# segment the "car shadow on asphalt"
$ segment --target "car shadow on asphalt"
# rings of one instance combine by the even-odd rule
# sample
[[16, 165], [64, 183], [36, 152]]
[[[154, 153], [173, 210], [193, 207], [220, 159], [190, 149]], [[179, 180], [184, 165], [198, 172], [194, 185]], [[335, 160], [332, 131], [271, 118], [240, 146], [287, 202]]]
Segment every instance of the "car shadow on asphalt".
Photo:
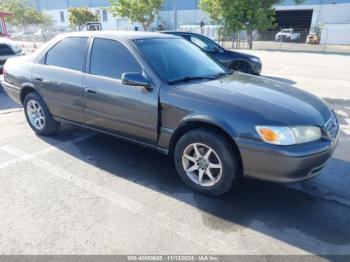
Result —
[[[170, 158], [154, 151], [129, 143], [107, 135], [93, 133], [92, 137], [60, 150], [116, 176], [123, 178], [186, 203], [201, 210], [203, 224], [212, 230], [227, 232], [235, 232], [239, 230], [238, 225], [246, 227], [312, 253], [336, 254], [346, 246], [350, 244], [350, 210], [348, 206], [317, 196], [281, 185], [253, 180], [243, 179], [239, 185], [226, 195], [219, 197], [209, 197], [195, 192], [186, 187], [178, 175]], [[43, 139], [50, 143], [59, 140], [65, 141], [71, 137], [73, 131], [69, 130], [60, 133], [53, 139]], [[350, 162], [334, 159], [338, 164], [350, 170]]]

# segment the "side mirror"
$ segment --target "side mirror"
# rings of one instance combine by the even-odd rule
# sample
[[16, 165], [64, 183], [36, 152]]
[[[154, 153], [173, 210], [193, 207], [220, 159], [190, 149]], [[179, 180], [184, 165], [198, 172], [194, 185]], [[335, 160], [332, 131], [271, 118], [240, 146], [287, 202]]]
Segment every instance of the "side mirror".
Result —
[[124, 73], [122, 76], [122, 82], [124, 85], [135, 86], [141, 86], [147, 88], [145, 89], [151, 90], [153, 89], [149, 80], [144, 76], [140, 73]]

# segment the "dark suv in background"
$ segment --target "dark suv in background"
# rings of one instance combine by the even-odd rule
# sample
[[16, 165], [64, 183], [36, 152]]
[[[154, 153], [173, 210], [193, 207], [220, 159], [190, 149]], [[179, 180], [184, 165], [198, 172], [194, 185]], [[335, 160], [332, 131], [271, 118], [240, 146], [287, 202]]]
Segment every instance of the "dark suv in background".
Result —
[[162, 33], [175, 35], [180, 36], [194, 44], [200, 48], [205, 52], [221, 62], [228, 68], [233, 70], [256, 75], [260, 75], [262, 68], [261, 60], [258, 57], [238, 52], [232, 51], [227, 50], [222, 47], [209, 38], [199, 34], [189, 32], [173, 31], [163, 31]]

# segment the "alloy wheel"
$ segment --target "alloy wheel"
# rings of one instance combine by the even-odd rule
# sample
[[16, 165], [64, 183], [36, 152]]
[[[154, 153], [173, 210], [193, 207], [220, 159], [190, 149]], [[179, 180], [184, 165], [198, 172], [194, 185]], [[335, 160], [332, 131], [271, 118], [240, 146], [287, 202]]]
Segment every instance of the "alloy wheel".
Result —
[[44, 112], [42, 108], [38, 102], [34, 100], [29, 100], [27, 104], [27, 115], [30, 122], [32, 126], [39, 130], [43, 129], [45, 125], [45, 117]]
[[184, 151], [182, 157], [182, 164], [185, 171], [188, 177], [195, 183], [201, 186], [208, 187], [216, 185], [220, 181], [222, 174], [222, 164], [220, 159], [218, 155], [212, 148], [207, 145], [200, 143], [193, 143], [188, 145]]

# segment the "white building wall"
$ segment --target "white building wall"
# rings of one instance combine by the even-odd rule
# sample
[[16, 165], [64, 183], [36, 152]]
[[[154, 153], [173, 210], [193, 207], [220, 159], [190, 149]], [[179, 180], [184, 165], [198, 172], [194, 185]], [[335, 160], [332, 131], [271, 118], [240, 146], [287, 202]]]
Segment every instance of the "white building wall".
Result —
[[319, 16], [319, 22], [322, 24], [344, 24], [349, 23], [350, 25], [350, 3], [345, 3], [347, 4], [335, 4], [329, 5], [319, 6], [318, 10]]
[[[311, 28], [318, 27], [322, 24], [324, 28], [321, 37], [321, 43], [325, 43], [326, 39], [328, 44], [350, 44], [349, 34], [350, 18], [350, 3], [336, 3], [338, 4], [306, 5], [276, 6], [276, 10], [313, 10], [313, 14]], [[184, 25], [199, 25], [202, 20], [204, 21], [205, 25], [210, 25], [210, 16], [199, 9], [194, 10], [177, 10], [177, 22], [178, 28], [183, 28]], [[125, 18], [115, 17], [109, 12], [107, 12], [108, 16], [107, 21], [102, 21], [101, 22], [103, 30], [134, 30], [137, 25], [139, 30], [143, 30], [141, 25], [137, 23], [130, 23], [128, 19]], [[64, 10], [44, 10], [45, 13], [52, 16], [55, 23], [55, 27], [62, 28], [69, 28], [68, 13], [68, 9]], [[174, 11], [161, 11], [153, 26], [155, 29], [160, 23], [167, 29], [174, 29]], [[61, 23], [60, 15], [60, 11], [64, 12], [65, 21]], [[94, 14], [96, 9], [100, 9], [101, 19], [102, 20], [102, 8], [89, 8]]]
[[282, 10], [310, 10], [310, 9], [314, 11], [313, 22], [318, 23], [318, 22], [325, 23], [338, 23], [342, 24], [346, 23], [350, 23], [350, 3], [346, 3], [342, 4], [338, 3], [339, 4], [319, 5], [303, 5], [281, 6], [276, 6], [275, 8], [277, 11]]
[[[48, 10], [42, 11], [46, 14], [51, 16], [53, 20], [54, 24], [55, 27], [60, 28], [67, 28], [69, 24], [68, 19], [68, 10], [66, 9], [62, 10]], [[64, 21], [62, 24], [60, 17], [60, 12], [63, 11], [64, 13]]]
[[322, 31], [321, 38], [321, 44], [347, 45], [350, 44], [350, 24], [325, 24]]
[[[177, 13], [177, 24], [178, 28], [183, 25], [199, 25], [202, 20], [203, 20], [206, 25], [210, 25], [210, 20], [209, 15], [205, 13], [201, 10], [197, 9], [198, 10], [178, 10]], [[166, 29], [175, 29], [174, 26], [174, 12], [172, 11], [161, 11], [160, 14], [160, 22], [164, 24]]]
[[[103, 30], [134, 30], [137, 25], [139, 30], [143, 30], [141, 24], [137, 23], [130, 23], [128, 19], [120, 17], [115, 17], [109, 12], [107, 12], [107, 21], [102, 21], [102, 8], [88, 8], [95, 14], [96, 10], [100, 10], [100, 18]], [[206, 25], [210, 24], [210, 19], [207, 14], [200, 10], [177, 10], [177, 20], [178, 28], [182, 25], [199, 25], [202, 19]], [[54, 22], [54, 26], [60, 28], [69, 28], [68, 11], [67, 9], [60, 10], [58, 9], [56, 10], [44, 10], [43, 12], [53, 17]], [[161, 11], [153, 26], [154, 29], [161, 23], [166, 29], [174, 29], [174, 11]], [[62, 24], [60, 17], [60, 13], [62, 10], [64, 13], [65, 20]]]
[[[100, 20], [103, 30], [134, 30], [136, 26], [141, 30], [142, 30], [142, 25], [138, 23], [130, 23], [128, 19], [127, 18], [113, 17], [113, 15], [109, 12], [107, 12], [107, 21], [103, 21], [102, 12], [102, 8], [88, 8], [95, 14], [97, 9], [98, 11], [99, 9], [100, 19]], [[63, 10], [58, 9], [56, 10], [44, 10], [43, 12], [49, 15], [53, 18], [54, 23], [54, 27], [61, 28], [69, 28], [69, 14], [67, 9], [63, 9]], [[64, 13], [64, 22], [61, 22], [60, 13], [62, 10]]]
[[316, 5], [303, 5], [281, 6], [277, 6], [275, 10], [298, 10], [313, 9], [313, 15], [311, 24], [311, 28], [318, 27], [322, 28], [321, 39], [321, 44], [350, 44], [349, 28], [350, 26], [350, 3], [336, 3], [338, 4]]

